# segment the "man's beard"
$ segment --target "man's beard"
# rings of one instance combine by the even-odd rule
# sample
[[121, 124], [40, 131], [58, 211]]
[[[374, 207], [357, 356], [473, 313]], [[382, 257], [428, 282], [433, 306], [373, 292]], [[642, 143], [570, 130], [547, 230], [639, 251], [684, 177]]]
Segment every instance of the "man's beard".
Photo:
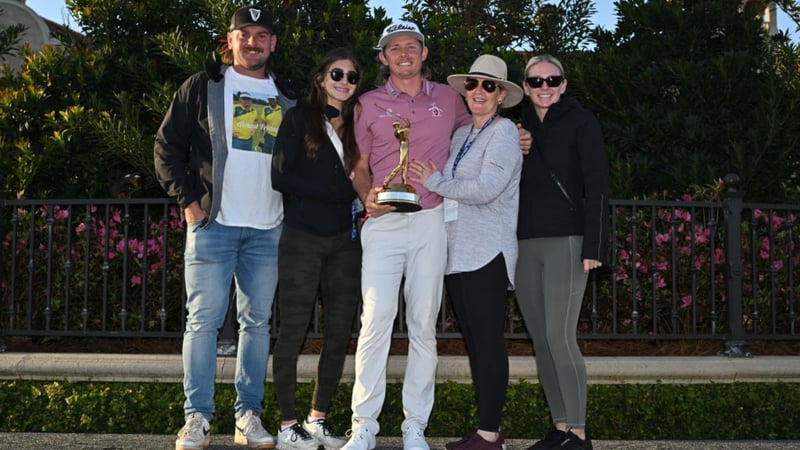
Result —
[[240, 50], [241, 60], [240, 65], [248, 70], [254, 71], [266, 68], [267, 61], [269, 56], [266, 57], [253, 64], [247, 64], [248, 60], [246, 57], [247, 53], [253, 51], [257, 52], [262, 57], [266, 52], [259, 48], [253, 47], [245, 47]]

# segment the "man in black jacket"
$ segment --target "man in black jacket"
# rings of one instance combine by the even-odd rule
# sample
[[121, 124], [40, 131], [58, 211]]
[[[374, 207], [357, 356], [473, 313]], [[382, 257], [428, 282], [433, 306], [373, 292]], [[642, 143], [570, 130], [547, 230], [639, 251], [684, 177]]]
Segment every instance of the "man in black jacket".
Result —
[[[272, 149], [259, 142], [243, 140], [243, 136], [264, 136], [265, 110], [270, 98], [276, 98], [284, 111], [295, 104], [291, 95], [273, 75], [269, 59], [277, 44], [270, 12], [253, 5], [238, 9], [233, 16], [227, 38], [227, 48], [222, 60], [230, 65], [212, 65], [206, 71], [193, 75], [180, 87], [157, 133], [154, 151], [157, 178], [168, 194], [176, 197], [186, 219], [185, 276], [188, 310], [183, 346], [184, 383], [186, 424], [177, 435], [176, 450], [206, 448], [209, 444], [209, 420], [213, 419], [217, 336], [228, 309], [231, 281], [235, 279], [239, 341], [234, 380], [237, 396], [234, 408], [236, 417], [235, 444], [261, 449], [275, 447], [274, 439], [260, 423], [270, 339], [269, 323], [277, 280], [277, 253], [283, 218], [282, 196], [271, 188], [270, 174]], [[254, 111], [247, 120], [234, 116], [234, 104], [243, 93], [250, 97]]]

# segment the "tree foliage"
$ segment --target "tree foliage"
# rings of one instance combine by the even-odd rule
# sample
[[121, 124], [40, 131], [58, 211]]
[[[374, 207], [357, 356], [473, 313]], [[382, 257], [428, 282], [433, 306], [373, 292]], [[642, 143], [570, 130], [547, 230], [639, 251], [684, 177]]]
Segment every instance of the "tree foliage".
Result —
[[[2, 190], [31, 198], [56, 197], [163, 196], [155, 181], [152, 159], [153, 136], [179, 84], [192, 73], [202, 70], [206, 61], [218, 59], [233, 12], [238, 7], [248, 5], [250, 1], [178, 0], [166, 3], [159, 0], [124, 1], [118, 0], [67, 0], [67, 6], [78, 22], [85, 39], [65, 30], [56, 35], [64, 45], [35, 52], [23, 50], [26, 61], [19, 76], [5, 69], [0, 76], [0, 127], [3, 131], [0, 150], [7, 158], [0, 159], [0, 173], [6, 174]], [[370, 10], [364, 2], [335, 0], [273, 1], [259, 2], [274, 13], [279, 40], [275, 68], [280, 74], [295, 79], [297, 85], [304, 87], [309, 72], [321, 55], [331, 47], [352, 45], [365, 63], [375, 55], [371, 49], [381, 30], [389, 22], [383, 9]], [[7, 29], [0, 36], [12, 38], [15, 30]]]
[[[748, 199], [771, 201], [800, 201], [798, 164], [800, 89], [800, 51], [786, 35], [766, 36], [755, 8], [741, 10], [741, 0], [616, 0], [617, 23], [613, 31], [591, 26], [595, 5], [591, 0], [406, 0], [402, 17], [420, 24], [427, 38], [429, 78], [442, 82], [450, 73], [466, 71], [479, 53], [497, 53], [509, 63], [510, 78], [521, 82], [523, 65], [532, 54], [548, 52], [561, 58], [566, 67], [570, 93], [598, 115], [605, 134], [611, 164], [612, 194], [619, 199], [665, 190], [684, 191], [695, 185], [709, 185], [729, 171], [739, 173]], [[251, 1], [177, 0], [166, 3], [160, 0], [66, 0], [85, 37], [64, 31], [56, 33], [63, 45], [36, 52], [20, 49], [25, 62], [20, 73], [0, 72], [0, 170], [4, 177], [0, 190], [32, 198], [61, 197], [161, 196], [152, 169], [152, 138], [178, 85], [207, 61], [218, 57], [233, 10]], [[325, 51], [345, 44], [355, 48], [365, 72], [362, 79], [379, 81], [374, 46], [389, 19], [382, 8], [371, 8], [367, 0], [261, 0], [274, 13], [279, 47], [274, 57], [276, 71], [305, 87], [310, 69]], [[781, 0], [777, 4], [797, 21], [797, 0]], [[14, 42], [15, 29], [0, 30], [0, 50]], [[516, 118], [527, 101], [509, 113]], [[368, 80], [362, 89], [374, 87]]]
[[570, 88], [600, 117], [612, 158], [614, 195], [625, 198], [667, 189], [673, 191], [687, 190], [692, 185], [708, 184], [730, 172], [738, 173], [748, 197], [765, 201], [788, 200], [786, 194], [796, 188], [800, 139], [798, 76], [799, 63], [797, 47], [782, 36], [766, 37], [756, 10], [741, 11], [739, 0], [698, 1], [694, 0], [655, 1], [621, 0], [616, 3], [619, 19], [614, 32], [596, 32], [597, 46], [592, 52], [569, 58], [568, 65]]

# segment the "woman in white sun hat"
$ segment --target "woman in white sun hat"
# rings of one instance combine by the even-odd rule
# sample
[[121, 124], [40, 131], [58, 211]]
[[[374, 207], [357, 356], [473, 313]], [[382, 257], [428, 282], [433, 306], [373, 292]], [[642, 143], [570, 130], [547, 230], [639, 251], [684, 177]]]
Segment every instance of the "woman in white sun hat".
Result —
[[448, 83], [463, 96], [472, 115], [472, 123], [459, 128], [452, 138], [449, 158], [441, 172], [432, 161], [414, 161], [408, 166], [413, 180], [424, 183], [425, 188], [443, 196], [448, 249], [445, 285], [452, 301], [460, 328], [466, 342], [478, 405], [479, 419], [478, 429], [465, 435], [463, 439], [446, 444], [448, 450], [501, 450], [503, 443], [500, 425], [508, 381], [508, 358], [503, 337], [507, 290], [513, 288], [517, 251], [516, 229], [518, 208], [519, 185], [522, 163], [517, 127], [512, 121], [498, 115], [498, 109], [516, 106], [523, 98], [523, 89], [508, 80], [506, 63], [494, 55], [481, 55], [474, 61], [468, 74], [456, 74], [448, 76]]

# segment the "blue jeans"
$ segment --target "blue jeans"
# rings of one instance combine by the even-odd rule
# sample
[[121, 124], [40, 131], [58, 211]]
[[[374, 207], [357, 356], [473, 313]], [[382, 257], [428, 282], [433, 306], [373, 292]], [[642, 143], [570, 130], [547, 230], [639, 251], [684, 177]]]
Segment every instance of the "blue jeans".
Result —
[[278, 269], [277, 262], [278, 247], [282, 225], [268, 230], [225, 226], [212, 221], [204, 228], [198, 223], [188, 225], [184, 261], [188, 311], [182, 351], [184, 372], [185, 415], [198, 412], [209, 420], [213, 418], [216, 369], [216, 346], [219, 329], [223, 326], [231, 291], [231, 281], [235, 279], [239, 340], [234, 379], [237, 397], [234, 407], [237, 417], [252, 409], [256, 415], [261, 415], [270, 339], [269, 324], [277, 282]]

